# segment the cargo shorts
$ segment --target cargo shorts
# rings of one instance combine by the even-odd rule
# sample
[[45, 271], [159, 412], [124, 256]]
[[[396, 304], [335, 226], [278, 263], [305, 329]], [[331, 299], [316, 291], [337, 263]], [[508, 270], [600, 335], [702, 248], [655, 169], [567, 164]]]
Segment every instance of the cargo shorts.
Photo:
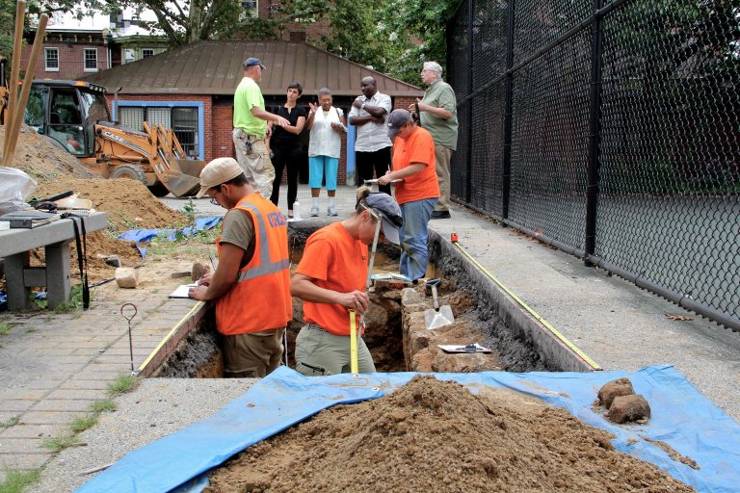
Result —
[[[313, 324], [307, 324], [300, 331], [296, 340], [296, 370], [307, 376], [331, 375], [350, 372], [350, 337], [334, 335]], [[371, 373], [376, 371], [372, 356], [363, 339], [358, 337], [358, 360], [360, 373]]]
[[283, 336], [285, 329], [278, 329], [255, 333], [228, 335], [222, 336], [222, 345], [224, 360], [224, 376], [235, 378], [261, 378], [272, 372], [280, 366], [283, 354]]
[[269, 199], [272, 193], [273, 184], [275, 176], [275, 172], [266, 143], [266, 139], [248, 134], [239, 128], [235, 128], [232, 133], [236, 154], [236, 158], [247, 177], [252, 179], [256, 185], [257, 190], [262, 194], [262, 196]]

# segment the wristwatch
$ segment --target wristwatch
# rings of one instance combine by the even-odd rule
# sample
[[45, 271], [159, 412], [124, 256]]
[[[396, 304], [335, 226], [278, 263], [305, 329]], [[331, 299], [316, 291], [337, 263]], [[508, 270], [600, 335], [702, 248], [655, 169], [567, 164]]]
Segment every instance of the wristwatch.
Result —
[[364, 109], [366, 105], [366, 102], [363, 102], [361, 106], [361, 110], [365, 110]]

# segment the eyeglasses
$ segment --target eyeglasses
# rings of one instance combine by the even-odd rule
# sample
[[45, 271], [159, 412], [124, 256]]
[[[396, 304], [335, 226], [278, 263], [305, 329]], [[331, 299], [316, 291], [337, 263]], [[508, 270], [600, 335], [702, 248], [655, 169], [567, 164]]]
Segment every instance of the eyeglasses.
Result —
[[212, 205], [216, 205], [218, 206], [220, 205], [218, 201], [217, 201], [215, 197], [210, 197], [210, 199], [209, 200]]

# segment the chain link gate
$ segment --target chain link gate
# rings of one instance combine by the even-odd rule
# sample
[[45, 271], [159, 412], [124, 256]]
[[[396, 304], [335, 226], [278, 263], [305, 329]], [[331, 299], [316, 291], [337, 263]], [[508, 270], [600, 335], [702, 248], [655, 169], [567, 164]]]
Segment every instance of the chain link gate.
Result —
[[740, 7], [735, 0], [463, 0], [447, 28], [448, 80], [457, 93], [460, 127], [458, 150], [452, 157], [452, 194], [458, 201], [607, 270], [731, 328], [740, 331]]

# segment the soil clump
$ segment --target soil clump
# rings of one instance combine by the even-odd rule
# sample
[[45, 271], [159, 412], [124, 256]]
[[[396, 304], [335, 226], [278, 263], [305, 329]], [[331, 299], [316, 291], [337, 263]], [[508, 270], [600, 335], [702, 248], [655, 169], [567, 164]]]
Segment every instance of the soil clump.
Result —
[[439, 381], [432, 377], [415, 377], [409, 384], [381, 399], [324, 410], [313, 418], [271, 439], [253, 446], [212, 474], [207, 491], [211, 493], [239, 492], [368, 491], [423, 492], [498, 491], [535, 492], [622, 492], [629, 491], [679, 493], [694, 490], [672, 478], [653, 465], [615, 451], [609, 441], [612, 437], [609, 433], [585, 425], [563, 410], [527, 401], [506, 391], [487, 391], [474, 395], [457, 383]]
[[[57, 145], [48, 137], [38, 134], [31, 128], [24, 125], [19, 133], [16, 149], [10, 166], [20, 169], [36, 180], [39, 184], [51, 182], [61, 177], [72, 176], [82, 178], [93, 176], [79, 163], [78, 159]], [[5, 142], [5, 129], [3, 125], [0, 129], [0, 145]]]

